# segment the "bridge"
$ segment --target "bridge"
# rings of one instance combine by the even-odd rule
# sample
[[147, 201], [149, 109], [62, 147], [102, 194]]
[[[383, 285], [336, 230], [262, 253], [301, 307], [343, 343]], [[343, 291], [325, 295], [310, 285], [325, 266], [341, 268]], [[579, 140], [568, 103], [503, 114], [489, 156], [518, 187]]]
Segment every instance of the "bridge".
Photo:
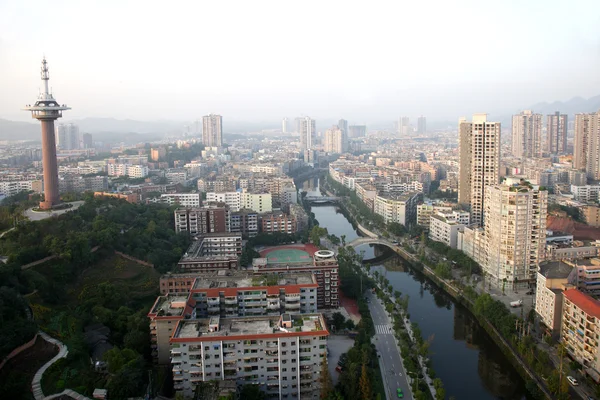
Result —
[[361, 245], [368, 244], [376, 244], [385, 246], [389, 248], [395, 252], [399, 254], [404, 258], [411, 261], [417, 261], [417, 257], [409, 253], [399, 245], [380, 237], [360, 237], [346, 244], [348, 246], [357, 247]]
[[330, 196], [307, 196], [303, 198], [305, 199], [304, 200], [310, 203], [318, 204], [319, 203], [332, 203], [336, 202], [340, 200], [340, 197]]

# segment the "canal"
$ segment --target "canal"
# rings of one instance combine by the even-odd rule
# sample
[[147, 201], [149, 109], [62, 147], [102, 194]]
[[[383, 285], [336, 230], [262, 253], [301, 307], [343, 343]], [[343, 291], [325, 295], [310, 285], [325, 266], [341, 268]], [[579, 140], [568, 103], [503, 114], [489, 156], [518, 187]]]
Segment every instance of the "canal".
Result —
[[[452, 298], [438, 288], [421, 274], [408, 268], [402, 259], [394, 253], [390, 252], [390, 257], [378, 265], [374, 265], [373, 269], [385, 275], [394, 289], [410, 297], [409, 306], [410, 321], [418, 323], [424, 338], [431, 338], [430, 352], [434, 370], [445, 386], [447, 398], [484, 400], [493, 399], [519, 400], [526, 398], [526, 391], [524, 382], [495, 343], [488, 336], [468, 310], [454, 302]], [[360, 236], [351, 224], [335, 205], [326, 206], [313, 206], [312, 210], [321, 227], [326, 227], [329, 233], [340, 237], [344, 234], [348, 242]], [[364, 259], [379, 258], [387, 250], [366, 245], [356, 248], [357, 252], [364, 251]], [[320, 195], [317, 179], [312, 179], [303, 183], [301, 190], [307, 191], [309, 195]]]

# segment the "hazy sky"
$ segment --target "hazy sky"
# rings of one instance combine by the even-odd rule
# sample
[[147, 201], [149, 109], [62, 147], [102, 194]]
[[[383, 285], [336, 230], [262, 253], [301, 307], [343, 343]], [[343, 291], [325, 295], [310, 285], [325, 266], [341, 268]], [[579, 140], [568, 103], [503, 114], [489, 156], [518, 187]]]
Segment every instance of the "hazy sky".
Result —
[[47, 56], [55, 98], [73, 108], [67, 118], [100, 117], [191, 120], [211, 112], [235, 119], [258, 120], [307, 115], [317, 118], [345, 118], [353, 122], [369, 122], [425, 114], [431, 119], [453, 119], [476, 112], [509, 113], [540, 101], [566, 100], [575, 96], [589, 97], [600, 94], [600, 0], [496, 0], [280, 1], [78, 1], [0, 0], [0, 118], [27, 120], [29, 116], [19, 108], [35, 101], [40, 86], [39, 67], [43, 53]]

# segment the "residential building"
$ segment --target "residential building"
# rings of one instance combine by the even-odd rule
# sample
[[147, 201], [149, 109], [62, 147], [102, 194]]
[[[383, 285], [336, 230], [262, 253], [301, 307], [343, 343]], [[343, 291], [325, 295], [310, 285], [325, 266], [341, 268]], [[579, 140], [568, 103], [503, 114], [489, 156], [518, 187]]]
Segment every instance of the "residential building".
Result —
[[535, 310], [539, 317], [540, 321], [550, 335], [559, 335], [561, 328], [563, 298], [562, 293], [569, 286], [568, 282], [568, 278], [574, 268], [558, 260], [553, 262], [546, 262], [541, 264], [537, 273], [537, 279], [535, 299]]
[[285, 314], [278, 316], [223, 318], [216, 316], [204, 319], [183, 319], [179, 320], [170, 340], [171, 346], [171, 361], [175, 391], [191, 398], [198, 383], [213, 380], [235, 380], [239, 386], [250, 382], [255, 384], [266, 393], [267, 398], [283, 398], [318, 399], [320, 394], [318, 381], [322, 360], [327, 354], [327, 338], [329, 334], [323, 316], [319, 314]]
[[417, 133], [420, 134], [424, 134], [427, 132], [426, 123], [426, 117], [424, 116], [420, 116], [417, 120]]
[[571, 192], [573, 195], [573, 200], [589, 203], [598, 203], [600, 190], [600, 185], [587, 185], [579, 186], [571, 185]]
[[570, 277], [570, 282], [578, 289], [583, 292], [596, 297], [600, 294], [600, 259], [596, 258], [588, 258], [579, 261], [569, 262], [573, 267], [573, 273]]
[[84, 133], [82, 136], [82, 148], [85, 149], [90, 149], [94, 148], [93, 139], [92, 135], [89, 133]]
[[37, 193], [41, 193], [43, 188], [42, 181], [40, 180], [22, 180], [20, 181], [0, 181], [0, 194], [7, 196], [12, 196], [17, 194], [23, 191], [33, 191]]
[[203, 117], [203, 125], [202, 140], [203, 144], [207, 147], [222, 147], [222, 116], [213, 114]]
[[383, 196], [379, 195], [376, 196], [374, 204], [374, 213], [382, 216], [386, 224], [393, 222], [399, 223], [406, 226], [409, 226], [416, 223], [416, 209], [417, 205], [422, 199], [422, 193], [418, 192], [403, 193], [405, 194]]
[[253, 270], [255, 274], [294, 273], [309, 272], [315, 275], [317, 282], [319, 286], [317, 292], [317, 305], [319, 310], [339, 307], [339, 290], [340, 284], [338, 263], [334, 253], [327, 250], [319, 250], [314, 253], [312, 263], [300, 262], [291, 262], [287, 260], [274, 261], [261, 258], [253, 260]]
[[289, 205], [289, 215], [294, 218], [295, 218], [298, 232], [300, 232], [308, 229], [309, 223], [309, 219], [308, 215], [302, 206], [294, 203]]
[[175, 231], [178, 233], [183, 232], [187, 232], [192, 236], [200, 235], [210, 233], [225, 233], [229, 231], [229, 211], [224, 204], [221, 205], [212, 205], [199, 208], [179, 208], [174, 211], [175, 221]]
[[498, 287], [505, 286], [511, 289], [530, 288], [535, 282], [538, 265], [543, 259], [545, 245], [547, 204], [547, 192], [531, 188], [527, 182], [513, 183], [508, 178], [503, 185], [487, 186], [485, 196], [485, 214], [484, 225], [486, 242], [485, 247], [486, 258], [482, 266], [492, 284]]
[[259, 231], [259, 217], [258, 213], [252, 210], [244, 209], [234, 212], [230, 212], [229, 217], [229, 222], [230, 232], [237, 232], [241, 233], [243, 237], [253, 237], [257, 235]]
[[119, 164], [114, 164], [110, 163], [107, 166], [108, 175], [116, 177], [123, 176], [128, 176], [131, 178], [144, 178], [148, 176], [148, 166], [146, 165]]
[[241, 193], [233, 191], [234, 192], [206, 192], [206, 202], [209, 203], [213, 203], [213, 202], [226, 204], [231, 211], [238, 211], [242, 208], [241, 199]]
[[461, 230], [459, 230], [457, 237], [457, 249], [463, 251], [468, 256], [476, 262], [481, 265], [486, 261], [486, 255], [485, 251], [486, 237], [484, 229], [478, 226], [466, 226]]
[[486, 187], [499, 184], [499, 169], [501, 124], [497, 122], [488, 122], [486, 114], [474, 114], [472, 122], [467, 122], [464, 118], [459, 121], [459, 199], [459, 203], [470, 205], [471, 211], [471, 223], [481, 225], [483, 221], [485, 194]]
[[151, 148], [151, 159], [156, 162], [165, 158], [167, 153], [165, 146], [161, 146], [157, 148]]
[[188, 172], [185, 168], [177, 169], [173, 168], [166, 171], [165, 172], [164, 176], [170, 184], [179, 184], [186, 185], [188, 181]]
[[188, 293], [184, 295], [171, 295], [158, 297], [148, 314], [150, 321], [150, 330], [152, 354], [154, 360], [160, 364], [169, 364], [170, 360], [170, 346], [169, 341], [176, 326], [178, 321], [182, 318], [187, 317], [195, 317], [195, 309], [193, 303], [188, 304]]
[[207, 192], [207, 202], [215, 202], [224, 203], [228, 205], [231, 211], [238, 211], [243, 208], [252, 210], [259, 213], [263, 213], [272, 211], [272, 197], [270, 193], [262, 192], [263, 193], [240, 192]]
[[523, 158], [534, 158], [541, 157], [544, 149], [542, 142], [542, 114], [535, 114], [530, 110], [526, 110], [519, 114], [512, 117], [512, 153], [514, 157]]
[[191, 208], [199, 208], [202, 202], [201, 195], [200, 193], [171, 193], [167, 194], [161, 194], [161, 202], [171, 205], [178, 205], [182, 207]]
[[403, 136], [407, 136], [411, 134], [410, 129], [410, 122], [409, 117], [400, 117], [398, 123], [398, 131], [399, 135]]
[[328, 153], [335, 154], [340, 154], [345, 151], [345, 147], [343, 130], [337, 126], [333, 126], [325, 132], [325, 136], [324, 151]]
[[564, 301], [563, 305], [561, 335], [561, 341], [565, 346], [567, 351], [571, 357], [582, 365], [585, 372], [597, 382], [600, 382], [600, 348], [599, 344], [600, 332], [600, 301], [596, 300], [576, 289], [570, 289], [563, 292]]
[[365, 137], [367, 128], [366, 125], [352, 125], [348, 126], [348, 137], [351, 138], [358, 138]]
[[303, 150], [313, 149], [316, 132], [316, 128], [315, 121], [309, 117], [302, 117], [299, 122], [299, 129], [301, 148]]
[[58, 124], [56, 131], [57, 147], [62, 150], [75, 150], [80, 149], [80, 141], [79, 126], [72, 124]]
[[182, 272], [209, 272], [222, 269], [237, 269], [238, 263], [238, 258], [242, 252], [242, 237], [241, 233], [206, 233], [194, 240], [186, 252], [179, 261], [177, 267]]
[[546, 134], [547, 141], [546, 150], [550, 154], [567, 154], [567, 147], [568, 117], [568, 116], [557, 111], [553, 114], [547, 115]]
[[282, 133], [288, 133], [288, 122], [289, 122], [287, 117], [284, 117], [282, 121]]
[[[83, 192], [90, 191], [99, 192], [108, 190], [108, 178], [105, 176], [85, 176], [69, 174], [64, 175], [59, 175], [59, 190], [61, 193], [72, 192]], [[3, 185], [0, 182], [0, 187]]]
[[348, 121], [344, 119], [340, 119], [337, 126], [341, 129], [343, 134], [343, 138], [342, 140], [344, 144], [343, 152], [347, 152], [348, 138], [349, 133], [348, 128]]
[[560, 260], [564, 261], [569, 260], [578, 260], [586, 258], [595, 257], [599, 255], [600, 247], [592, 245], [584, 245], [583, 242], [576, 241], [572, 244], [551, 243], [546, 245], [545, 254], [545, 259], [548, 261], [553, 261]]
[[260, 215], [261, 229], [262, 233], [280, 233], [293, 234], [298, 231], [297, 227], [297, 223], [295, 218], [289, 215], [282, 212], [272, 212], [264, 214]]
[[459, 230], [464, 228], [468, 223], [468, 218], [466, 220], [467, 224], [461, 223], [461, 218], [463, 213], [468, 217], [468, 213], [439, 211], [431, 215], [429, 233], [429, 239], [436, 241], [441, 242], [454, 249], [456, 249]]
[[587, 225], [594, 227], [600, 227], [600, 206], [592, 206], [588, 205], [581, 208], [579, 213], [582, 213], [584, 218]]
[[600, 110], [596, 113], [580, 114], [575, 114], [575, 134], [574, 145], [573, 168], [586, 172], [588, 179], [595, 180], [600, 180]]

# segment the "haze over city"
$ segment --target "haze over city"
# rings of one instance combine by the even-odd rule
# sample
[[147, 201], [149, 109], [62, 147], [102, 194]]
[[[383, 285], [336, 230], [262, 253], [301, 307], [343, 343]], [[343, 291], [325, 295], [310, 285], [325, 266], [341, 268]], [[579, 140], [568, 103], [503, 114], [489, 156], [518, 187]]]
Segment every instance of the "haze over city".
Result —
[[506, 116], [539, 102], [566, 101], [575, 96], [590, 97], [600, 94], [600, 6], [596, 0], [565, 2], [556, 1], [498, 2], [459, 1], [407, 2], [355, 2], [339, 1], [317, 2], [189, 2], [172, 4], [145, 2], [96, 3], [68, 1], [42, 2], [3, 1], [0, 7], [0, 118], [25, 121], [30, 119], [19, 109], [32, 101], [39, 88], [39, 61], [45, 53], [50, 63], [50, 74], [57, 99], [73, 106], [67, 120], [89, 117], [190, 120], [215, 111], [231, 120], [277, 120], [283, 116], [309, 115], [317, 120], [342, 117], [365, 123], [396, 119], [401, 115], [427, 115], [430, 120], [454, 121], [460, 116], [480, 112]]

